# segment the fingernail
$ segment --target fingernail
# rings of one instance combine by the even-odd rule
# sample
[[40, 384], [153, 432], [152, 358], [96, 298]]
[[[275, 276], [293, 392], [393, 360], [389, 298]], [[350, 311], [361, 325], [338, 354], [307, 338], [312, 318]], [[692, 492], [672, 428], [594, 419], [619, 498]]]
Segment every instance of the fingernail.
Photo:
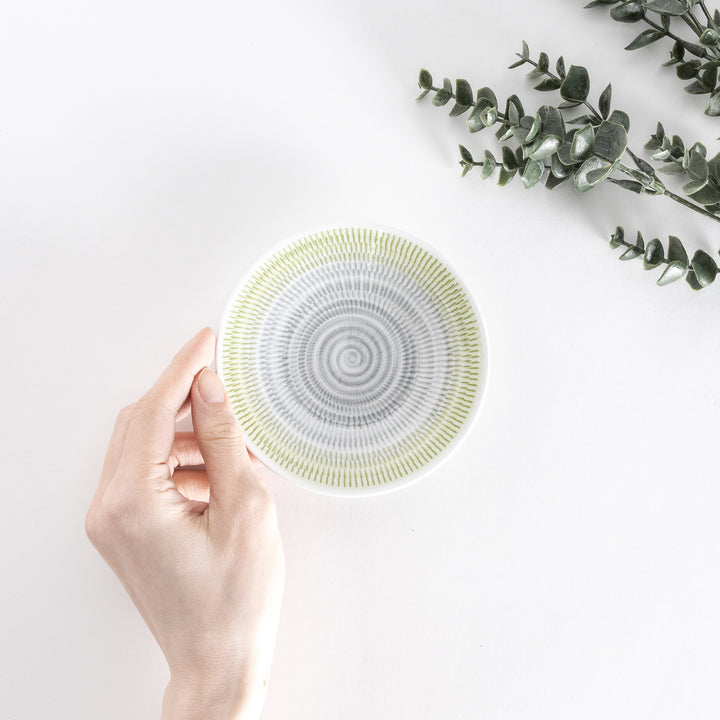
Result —
[[202, 371], [198, 380], [198, 389], [201, 396], [204, 401], [209, 404], [216, 404], [225, 402], [225, 392], [224, 387], [218, 375], [211, 370], [207, 368]]

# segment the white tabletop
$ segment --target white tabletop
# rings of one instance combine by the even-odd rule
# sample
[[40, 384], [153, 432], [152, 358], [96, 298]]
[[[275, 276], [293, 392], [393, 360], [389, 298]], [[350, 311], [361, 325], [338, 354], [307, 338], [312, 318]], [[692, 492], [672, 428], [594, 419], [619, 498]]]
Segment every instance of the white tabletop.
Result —
[[2, 718], [157, 718], [167, 674], [165, 661], [125, 592], [84, 536], [83, 523], [117, 410], [143, 393], [182, 343], [206, 323], [216, 328], [227, 298], [243, 272], [273, 244], [307, 227], [367, 221], [400, 228], [434, 246], [458, 269], [480, 308], [490, 341], [491, 373], [481, 416], [457, 453], [428, 477], [397, 493], [364, 499], [325, 497], [271, 476], [287, 557], [286, 595], [264, 718], [268, 720], [485, 718], [507, 720], [709, 718], [720, 714], [720, 621], [718, 434], [720, 399], [720, 283], [696, 294], [683, 282], [660, 289], [639, 262], [620, 263], [606, 241], [617, 223], [650, 237], [673, 234], [717, 257], [718, 228], [664, 198], [640, 197], [606, 184], [586, 195], [481, 181], [477, 172], [461, 180], [457, 144], [498, 153], [492, 130], [470, 137], [463, 120], [416, 98], [418, 69], [493, 87], [501, 98], [518, 91], [529, 111], [556, 97], [534, 92], [522, 70], [507, 70], [522, 42], [590, 69], [592, 100], [612, 80], [615, 106], [630, 113], [632, 147], [641, 148], [659, 120], [687, 140], [703, 139], [713, 149], [720, 122], [702, 116], [703, 99], [685, 95], [672, 70], [659, 67], [669, 48], [663, 43], [629, 54], [622, 49], [642, 27], [618, 24], [569, 0], [494, 2], [451, 0], [258, 3], [135, 1], [119, 4], [44, 1], [5, 4], [0, 31], [0, 248], [4, 458], [0, 684]]

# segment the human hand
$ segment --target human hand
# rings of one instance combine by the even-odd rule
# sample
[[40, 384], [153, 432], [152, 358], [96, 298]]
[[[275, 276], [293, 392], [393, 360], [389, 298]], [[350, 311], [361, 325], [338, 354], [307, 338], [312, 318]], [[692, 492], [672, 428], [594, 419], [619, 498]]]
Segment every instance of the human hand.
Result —
[[[139, 401], [120, 411], [108, 449], [100, 481], [86, 517], [86, 534], [120, 579], [159, 644], [167, 660], [171, 676], [163, 702], [163, 718], [243, 719], [259, 717], [273, 653], [284, 582], [284, 561], [274, 503], [245, 448], [241, 430], [219, 377], [206, 367], [214, 358], [215, 334], [206, 327], [181, 349], [156, 383]], [[192, 410], [193, 433], [175, 433], [176, 421]]]

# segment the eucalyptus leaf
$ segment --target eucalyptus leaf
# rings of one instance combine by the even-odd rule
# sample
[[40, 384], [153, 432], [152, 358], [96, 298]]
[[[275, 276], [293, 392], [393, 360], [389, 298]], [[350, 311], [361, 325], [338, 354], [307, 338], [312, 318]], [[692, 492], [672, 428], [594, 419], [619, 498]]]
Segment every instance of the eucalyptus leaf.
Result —
[[683, 191], [687, 194], [697, 203], [704, 206], [709, 206], [720, 202], [720, 189], [715, 185], [708, 183], [703, 184], [698, 181], [698, 189], [690, 188], [686, 191], [684, 186]]
[[467, 107], [474, 105], [474, 98], [472, 89], [467, 80], [461, 79], [456, 80], [456, 100], [457, 104]]
[[720, 92], [719, 92], [712, 95], [709, 99], [706, 106], [705, 111], [704, 111], [706, 115], [715, 117], [720, 115]]
[[522, 177], [523, 186], [527, 189], [538, 183], [542, 177], [545, 167], [543, 163], [534, 159], [530, 159], [526, 165]]
[[642, 19], [644, 14], [642, 3], [637, 0], [630, 0], [622, 3], [610, 11], [611, 18], [616, 21], [629, 23], [636, 22]]
[[539, 91], [553, 91], [559, 89], [561, 85], [561, 80], [557, 78], [546, 78], [533, 88]]
[[607, 119], [610, 111], [612, 92], [612, 87], [610, 83], [605, 89], [600, 96], [599, 101], [599, 108], [601, 115], [603, 119]]
[[618, 110], [613, 110], [613, 111], [607, 121], [622, 125], [627, 133], [630, 129], [630, 120], [628, 115], [624, 111]]
[[438, 106], [444, 106], [449, 101], [451, 97], [451, 93], [445, 89], [439, 89], [436, 94], [432, 101], [433, 105]]
[[613, 248], [619, 247], [620, 245], [624, 244], [624, 228], [621, 226], [617, 226], [615, 231], [610, 239], [610, 247]]
[[489, 106], [498, 107], [498, 103], [497, 98], [494, 92], [491, 88], [487, 87], [481, 87], [477, 92], [477, 101], [484, 99], [489, 101]]
[[502, 164], [505, 169], [509, 171], [516, 170], [518, 167], [518, 163], [515, 154], [508, 145], [502, 146]]
[[676, 236], [669, 236], [669, 240], [667, 257], [670, 262], [678, 262], [686, 266], [689, 264], [688, 256], [682, 243]]
[[503, 167], [501, 167], [500, 170], [497, 184], [501, 186], [505, 186], [516, 176], [517, 170], [508, 171]]
[[665, 286], [682, 278], [685, 274], [687, 270], [688, 265], [677, 261], [672, 261], [667, 266], [664, 271], [657, 280], [657, 284], [661, 286]]
[[533, 145], [527, 148], [527, 157], [537, 160], [541, 160], [548, 157], [557, 151], [561, 144], [561, 140], [557, 136], [551, 135], [547, 135], [537, 138]]
[[714, 281], [718, 272], [718, 267], [713, 258], [707, 253], [699, 249], [694, 254], [690, 264], [699, 284], [703, 287], [705, 287]]
[[449, 78], [445, 77], [443, 81], [443, 89], [449, 93], [451, 96], [453, 87], [451, 82]]
[[462, 160], [466, 163], [473, 164], [473, 157], [471, 153], [467, 148], [462, 145], [459, 145], [459, 149]]
[[603, 121], [595, 132], [595, 138], [593, 151], [595, 155], [611, 163], [621, 158], [625, 151], [628, 139], [624, 126], [608, 121]]
[[636, 246], [629, 246], [619, 257], [620, 260], [625, 261], [634, 259], [642, 255], [643, 251], [642, 249]]
[[679, 0], [654, 0], [645, 5], [646, 9], [657, 13], [661, 13], [669, 15], [682, 15], [688, 10], [687, 5]]
[[707, 181], [709, 176], [709, 167], [705, 158], [698, 152], [696, 150], [690, 149], [687, 154], [687, 161], [684, 165], [689, 176], [694, 179], [703, 182]]
[[647, 270], [657, 267], [664, 262], [664, 250], [661, 242], [657, 237], [648, 243], [645, 249], [643, 261], [644, 268]]
[[574, 134], [572, 144], [570, 150], [570, 157], [573, 162], [584, 161], [590, 155], [593, 149], [595, 138], [594, 130], [592, 124], [587, 124]]
[[560, 93], [563, 99], [570, 101], [583, 101], [587, 99], [590, 87], [589, 75], [585, 67], [579, 66], [571, 65], [560, 87]]
[[687, 272], [685, 278], [687, 283], [693, 290], [698, 291], [704, 288], [699, 282], [695, 272], [690, 268]]
[[613, 169], [613, 165], [605, 162], [593, 154], [584, 162], [576, 172], [574, 176], [574, 186], [577, 192], [587, 192], [600, 182], [611, 173]]
[[526, 137], [525, 142], [528, 143], [532, 143], [540, 130], [542, 124], [542, 120], [539, 114], [536, 114], [531, 127]]
[[491, 151], [485, 150], [485, 159], [481, 168], [480, 175], [482, 179], [486, 179], [491, 176], [497, 166], [497, 162]]
[[421, 69], [419, 75], [418, 83], [421, 88], [425, 90], [431, 90], [433, 81], [432, 76], [429, 71], [425, 69]]
[[660, 39], [665, 36], [665, 33], [654, 29], [648, 29], [643, 31], [630, 42], [624, 49], [630, 51], [644, 47]]

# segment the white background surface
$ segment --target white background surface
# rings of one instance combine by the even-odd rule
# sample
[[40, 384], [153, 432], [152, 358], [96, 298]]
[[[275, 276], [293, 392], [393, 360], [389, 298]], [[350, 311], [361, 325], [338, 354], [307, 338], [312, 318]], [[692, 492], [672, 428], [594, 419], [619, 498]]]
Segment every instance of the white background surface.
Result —
[[533, 91], [522, 70], [506, 70], [521, 42], [591, 69], [592, 100], [613, 80], [615, 105], [631, 114], [631, 146], [641, 148], [658, 120], [690, 141], [702, 138], [713, 150], [720, 123], [702, 116], [703, 99], [686, 96], [671, 70], [659, 68], [669, 48], [663, 44], [631, 54], [621, 50], [642, 27], [620, 25], [569, 0], [492, 2], [363, 0], [256, 3], [133, 1], [118, 3], [5, 3], [0, 31], [0, 264], [3, 391], [3, 488], [0, 698], [1, 718], [155, 718], [167, 678], [164, 659], [119, 583], [85, 539], [83, 523], [117, 410], [143, 393], [183, 342], [206, 323], [216, 328], [225, 302], [246, 267], [280, 239], [308, 227], [362, 219], [401, 228], [433, 245], [461, 271], [484, 316], [493, 365], [482, 414], [465, 443], [449, 461], [425, 480], [395, 494], [358, 501], [319, 496], [272, 477], [287, 556], [287, 585], [265, 720], [483, 718], [489, 720], [712, 718], [720, 714], [720, 548], [718, 463], [720, 286], [695, 294], [683, 283], [663, 289], [636, 263], [619, 263], [606, 242], [616, 223], [649, 236], [675, 234], [715, 255], [719, 245], [717, 227], [662, 198], [640, 198], [608, 185], [581, 197], [568, 188], [529, 191], [459, 176], [457, 145], [497, 149], [491, 132], [468, 137], [463, 120], [415, 99], [418, 68], [492, 87], [502, 96], [518, 91], [530, 111], [550, 99]]

